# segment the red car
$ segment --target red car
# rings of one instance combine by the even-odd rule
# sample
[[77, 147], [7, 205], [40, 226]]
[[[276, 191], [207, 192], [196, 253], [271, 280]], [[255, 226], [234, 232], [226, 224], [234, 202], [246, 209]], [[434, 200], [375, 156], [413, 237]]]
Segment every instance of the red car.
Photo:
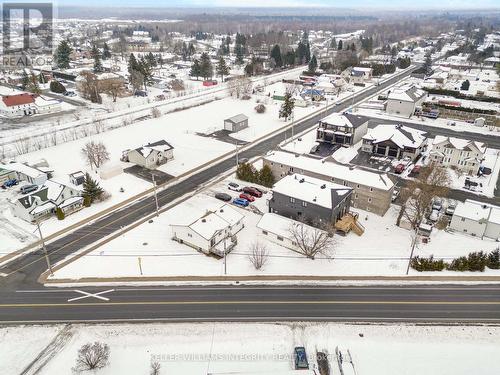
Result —
[[420, 165], [415, 165], [412, 170], [411, 173], [411, 175], [418, 175], [420, 171], [421, 167]]
[[397, 174], [401, 174], [404, 170], [405, 169], [405, 165], [403, 164], [398, 164], [395, 168], [394, 172]]
[[239, 195], [239, 198], [245, 199], [249, 201], [250, 202], [256, 201], [255, 200], [255, 199], [252, 195], [243, 193]]
[[262, 192], [259, 190], [253, 187], [244, 187], [243, 190], [243, 192], [254, 197], [260, 198], [261, 196], [262, 198]]

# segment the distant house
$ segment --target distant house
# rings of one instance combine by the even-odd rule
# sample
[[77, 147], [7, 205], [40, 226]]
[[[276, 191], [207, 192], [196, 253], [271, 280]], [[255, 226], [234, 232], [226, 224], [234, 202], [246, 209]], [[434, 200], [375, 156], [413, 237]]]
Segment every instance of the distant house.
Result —
[[[293, 227], [299, 225], [304, 225], [303, 229], [305, 233], [313, 233], [318, 230], [318, 229], [285, 217], [272, 213], [265, 213], [257, 224], [257, 228], [260, 229], [260, 233], [272, 242], [292, 250], [297, 251], [300, 249], [293, 234]], [[304, 237], [305, 240], [314, 238], [313, 237], [306, 234]], [[329, 234], [325, 231], [323, 231], [322, 235], [326, 236]]]
[[369, 118], [358, 116], [348, 113], [338, 114], [340, 113], [334, 113], [320, 120], [316, 134], [316, 141], [321, 142], [351, 146], [359, 142], [367, 132]]
[[11, 163], [3, 165], [0, 164], [1, 168], [9, 170], [15, 172], [17, 179], [21, 181], [25, 181], [31, 184], [42, 185], [46, 180], [47, 182], [48, 177], [47, 173], [43, 171], [38, 168], [27, 165], [19, 162], [14, 162], [16, 163]]
[[162, 140], [134, 149], [124, 151], [122, 158], [123, 161], [127, 161], [149, 169], [154, 169], [172, 159], [173, 159], [173, 151], [174, 147], [164, 140]]
[[80, 191], [69, 186], [52, 180], [47, 180], [38, 190], [15, 200], [12, 205], [12, 210], [15, 216], [30, 222], [46, 218], [54, 214], [57, 208], [61, 208], [64, 213], [68, 214], [77, 210], [83, 206], [83, 199]]
[[301, 220], [313, 224], [327, 224], [334, 223], [339, 220], [349, 211], [351, 204], [352, 188], [336, 184], [315, 178], [299, 174], [294, 174], [285, 177], [276, 183], [272, 189], [272, 197], [269, 201], [269, 212], [290, 218], [294, 220]]
[[373, 69], [368, 67], [354, 67], [350, 70], [349, 81], [350, 83], [354, 84], [363, 85], [368, 81], [372, 79], [372, 75]]
[[422, 131], [400, 125], [389, 125], [382, 124], [370, 129], [363, 139], [361, 150], [368, 153], [379, 156], [386, 156], [398, 159], [408, 157], [414, 160], [424, 151], [427, 144], [427, 138], [424, 131]]
[[427, 92], [412, 85], [403, 87], [392, 90], [387, 96], [386, 109], [387, 113], [409, 118], [414, 114], [416, 109], [421, 107], [427, 97]]
[[219, 256], [223, 256], [224, 252], [229, 253], [236, 243], [236, 235], [244, 226], [243, 220], [244, 216], [235, 209], [228, 205], [224, 204], [218, 208], [204, 211], [191, 221], [181, 224], [170, 224], [174, 240], [192, 247], [206, 254], [212, 253]]
[[459, 202], [455, 210], [450, 223], [450, 229], [476, 237], [485, 238], [496, 240], [500, 240], [500, 207], [493, 205], [467, 199], [465, 202]]
[[6, 181], [17, 178], [17, 176], [16, 172], [12, 170], [7, 168], [8, 167], [4, 165], [0, 165], [0, 186], [4, 184]]
[[22, 117], [27, 115], [31, 115], [36, 113], [35, 99], [36, 95], [28, 93], [19, 93], [21, 94], [7, 95], [3, 95], [0, 102], [0, 115], [9, 118]]
[[243, 114], [239, 114], [232, 117], [228, 118], [224, 120], [224, 130], [226, 130], [230, 132], [237, 132], [243, 129], [248, 127], [248, 117]]
[[440, 136], [436, 136], [433, 142], [432, 149], [430, 153], [430, 159], [432, 162], [445, 167], [452, 167], [469, 174], [475, 175], [477, 174], [486, 150], [486, 145], [480, 142], [450, 137]]

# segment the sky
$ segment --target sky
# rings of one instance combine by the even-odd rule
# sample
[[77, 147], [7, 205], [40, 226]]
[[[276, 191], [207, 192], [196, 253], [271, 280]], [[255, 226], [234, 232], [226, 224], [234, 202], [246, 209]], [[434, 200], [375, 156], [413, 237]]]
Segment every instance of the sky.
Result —
[[127, 6], [131, 6], [198, 7], [325, 7], [349, 8], [392, 9], [413, 9], [417, 8], [423, 10], [431, 8], [436, 9], [461, 9], [500, 8], [500, 0], [419, 0], [418, 3], [406, 0], [351, 0], [347, 1], [343, 0], [155, 0], [56, 0], [57, 6], [74, 5]]

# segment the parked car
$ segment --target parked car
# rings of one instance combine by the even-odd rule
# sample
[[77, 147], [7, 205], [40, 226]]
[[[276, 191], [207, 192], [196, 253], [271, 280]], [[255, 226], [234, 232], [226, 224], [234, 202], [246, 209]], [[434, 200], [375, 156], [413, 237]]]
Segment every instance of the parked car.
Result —
[[147, 97], [148, 95], [149, 94], [145, 91], [141, 90], [137, 90], [134, 92], [134, 96], [143, 97]]
[[230, 182], [228, 185], [228, 189], [233, 191], [240, 192], [242, 191], [242, 188], [237, 184], [233, 182]]
[[244, 193], [251, 195], [258, 198], [262, 197], [263, 193], [258, 189], [254, 187], [244, 187], [243, 190]]
[[215, 196], [217, 199], [228, 202], [229, 200], [230, 202], [232, 198], [231, 195], [224, 193], [216, 193]]
[[415, 165], [412, 170], [411, 169], [410, 175], [414, 176], [418, 175], [421, 169], [421, 166], [419, 165]]
[[405, 169], [405, 164], [399, 163], [401, 164], [399, 164], [395, 167], [394, 172], [397, 174], [401, 174]]
[[11, 179], [6, 181], [5, 181], [3, 185], [3, 187], [7, 188], [10, 187], [17, 185], [20, 182], [16, 179]]
[[72, 91], [65, 91], [63, 94], [64, 96], [73, 97], [77, 95]]
[[29, 184], [31, 185], [26, 185], [21, 187], [20, 189], [20, 193], [25, 194], [35, 191], [38, 189], [38, 186], [33, 184]]
[[439, 217], [439, 210], [434, 210], [434, 208], [429, 216], [429, 220], [434, 223], [438, 221]]
[[306, 354], [305, 348], [303, 347], [295, 347], [294, 350], [294, 354], [295, 370], [298, 370], [309, 369], [309, 366]]
[[441, 211], [441, 210], [443, 207], [443, 202], [442, 198], [438, 197], [434, 197], [432, 206], [432, 210], [434, 210]]
[[457, 201], [455, 200], [451, 200], [448, 202], [448, 206], [445, 211], [445, 214], [451, 216], [454, 214], [457, 205]]
[[239, 165], [243, 164], [247, 164], [249, 160], [248, 158], [240, 158], [238, 159], [238, 163]]
[[244, 207], [247, 207], [249, 205], [249, 201], [245, 199], [240, 198], [236, 198], [233, 200], [233, 204]]
[[252, 196], [248, 194], [243, 193], [239, 195], [239, 198], [245, 199], [249, 201], [250, 202], [256, 201], [254, 200], [256, 199]]
[[400, 194], [400, 190], [398, 188], [394, 188], [392, 195], [392, 197], [391, 201], [393, 202], [398, 198]]

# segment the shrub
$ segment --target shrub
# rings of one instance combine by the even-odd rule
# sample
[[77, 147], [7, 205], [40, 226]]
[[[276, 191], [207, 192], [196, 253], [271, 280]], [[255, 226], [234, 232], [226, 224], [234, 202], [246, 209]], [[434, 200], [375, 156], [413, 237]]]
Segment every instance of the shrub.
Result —
[[265, 113], [266, 109], [265, 105], [263, 104], [259, 104], [255, 107], [255, 111], [260, 114]]
[[65, 216], [65, 214], [60, 207], [57, 207], [56, 210], [56, 216], [58, 219], [59, 220], [64, 220]]
[[92, 343], [88, 343], [84, 345], [78, 350], [78, 354], [74, 371], [76, 372], [97, 370], [103, 368], [109, 364], [109, 356], [110, 352], [108, 344], [97, 342]]
[[418, 256], [413, 258], [410, 263], [411, 267], [419, 272], [428, 271], [443, 271], [446, 267], [446, 263], [441, 259], [435, 260], [432, 254], [429, 258], [422, 258]]
[[487, 263], [487, 267], [491, 269], [500, 269], [500, 249], [498, 248], [495, 250], [494, 250], [488, 254]]
[[50, 91], [57, 93], [62, 93], [66, 92], [66, 89], [63, 84], [56, 80], [52, 80], [50, 83]]

